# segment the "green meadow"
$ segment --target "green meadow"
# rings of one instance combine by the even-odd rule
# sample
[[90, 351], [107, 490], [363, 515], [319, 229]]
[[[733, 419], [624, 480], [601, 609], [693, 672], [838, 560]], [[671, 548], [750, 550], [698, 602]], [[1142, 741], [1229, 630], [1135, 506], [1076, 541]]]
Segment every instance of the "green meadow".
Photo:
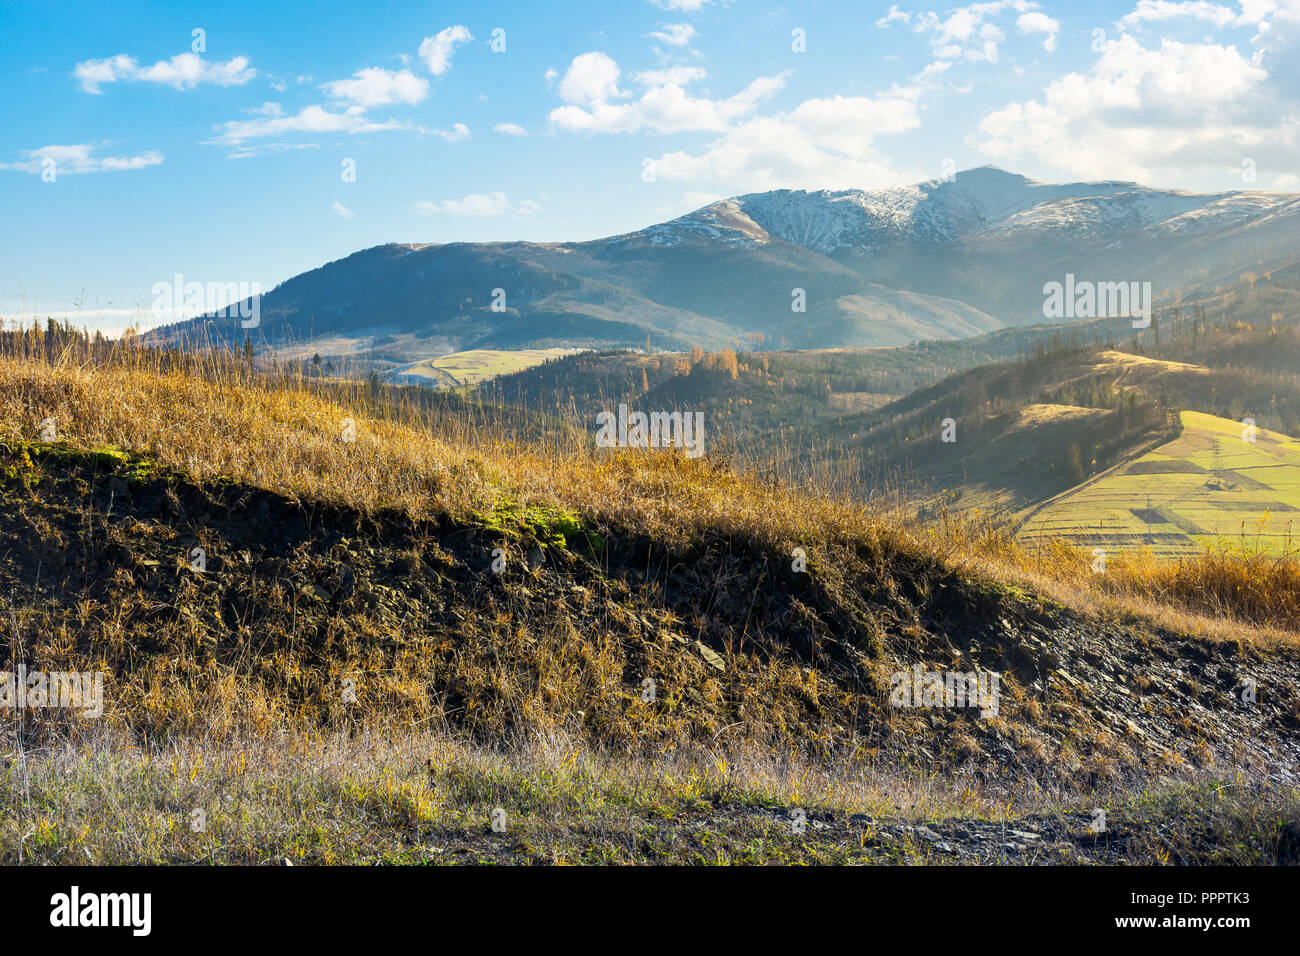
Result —
[[580, 350], [560, 348], [551, 349], [491, 350], [484, 349], [463, 351], [420, 362], [404, 370], [404, 374], [425, 377], [452, 385], [472, 385], [504, 375], [520, 371]]
[[1182, 412], [1182, 436], [1043, 505], [1026, 520], [1018, 536], [1028, 544], [1048, 536], [1062, 536], [1079, 545], [1117, 551], [1145, 546], [1161, 556], [1184, 556], [1224, 542], [1268, 553], [1283, 553], [1293, 550], [1300, 539], [1300, 440], [1260, 428], [1251, 435], [1243, 423], [1197, 412]]

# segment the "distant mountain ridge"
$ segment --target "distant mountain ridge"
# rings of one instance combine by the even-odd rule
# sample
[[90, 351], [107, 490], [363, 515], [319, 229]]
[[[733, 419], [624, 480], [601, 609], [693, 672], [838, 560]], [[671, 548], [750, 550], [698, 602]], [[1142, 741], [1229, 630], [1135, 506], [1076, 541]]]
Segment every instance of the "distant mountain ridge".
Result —
[[[1245, 191], [1205, 194], [1153, 189], [1120, 182], [1045, 184], [989, 166], [912, 186], [877, 190], [807, 191], [780, 190], [736, 196], [632, 233], [587, 242], [392, 244], [370, 248], [290, 279], [263, 296], [255, 341], [399, 363], [470, 349], [637, 346], [671, 349], [739, 347], [799, 348], [892, 346], [917, 340], [957, 338], [1042, 321], [1043, 285], [1071, 273], [1084, 281], [1152, 281], [1155, 293], [1213, 288], [1300, 262], [1300, 195]], [[236, 321], [209, 316], [152, 332], [156, 341], [195, 337], [205, 328], [234, 343], [245, 338]]]
[[779, 190], [725, 199], [648, 231], [669, 232], [675, 227], [689, 232], [695, 223], [712, 222], [721, 237], [763, 241], [773, 236], [830, 256], [843, 253], [863, 256], [900, 245], [912, 248], [943, 245], [979, 236], [1007, 235], [1028, 230], [1119, 238], [1129, 231], [1149, 230], [1155, 233], [1202, 232], [1300, 208], [1300, 195], [1258, 192], [1197, 193], [1152, 189], [1117, 181], [1056, 185], [1041, 183], [991, 166], [961, 172], [950, 180], [933, 180], [913, 186], [878, 190], [808, 191]]

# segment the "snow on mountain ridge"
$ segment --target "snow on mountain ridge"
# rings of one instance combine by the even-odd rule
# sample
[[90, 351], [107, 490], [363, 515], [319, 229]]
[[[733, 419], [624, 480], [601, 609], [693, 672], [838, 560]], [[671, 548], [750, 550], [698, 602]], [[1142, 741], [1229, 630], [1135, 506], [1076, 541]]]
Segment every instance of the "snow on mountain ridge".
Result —
[[[1033, 226], [1046, 227], [1073, 222], [1090, 230], [1109, 223], [1112, 230], [1150, 225], [1151, 218], [1139, 196], [1162, 195], [1128, 183], [1113, 182], [1048, 185], [990, 167], [962, 172], [950, 180], [933, 180], [910, 187], [876, 190], [850, 190], [836, 193], [780, 191], [742, 196], [737, 200], [743, 210], [769, 233], [827, 254], [843, 250], [866, 254], [890, 245], [930, 245], [951, 242], [969, 235]], [[1169, 207], [1169, 216], [1186, 209], [1176, 203]]]
[[644, 238], [654, 244], [673, 244], [685, 236], [697, 236], [752, 243], [763, 243], [769, 240], [768, 233], [745, 214], [736, 200], [728, 199], [716, 202], [677, 219], [648, 227], [625, 238]]
[[890, 244], [941, 244], [981, 230], [1025, 209], [1062, 197], [1133, 188], [1131, 184], [1109, 183], [1057, 186], [1041, 183], [991, 167], [960, 172], [951, 180], [933, 180], [914, 185], [873, 190], [775, 190], [722, 200], [675, 219], [620, 238], [647, 240], [656, 244], [671, 244], [700, 236], [732, 241], [762, 242], [774, 237], [826, 254], [847, 248], [864, 253]]
[[939, 246], [975, 235], [1007, 235], [1022, 231], [1059, 233], [1111, 240], [1135, 230], [1184, 232], [1231, 225], [1277, 211], [1298, 201], [1295, 195], [1254, 192], [1200, 193], [1155, 189], [1119, 181], [1061, 184], [1043, 183], [990, 166], [963, 171], [948, 180], [932, 180], [914, 185], [870, 190], [776, 190], [724, 199], [665, 223], [617, 239], [671, 245], [696, 237], [752, 245], [780, 239], [823, 254], [869, 255], [891, 247]]
[[1127, 231], [1145, 228], [1203, 209], [1207, 197], [1186, 193], [1169, 193], [1138, 189], [1118, 192], [1108, 196], [1067, 197], [1039, 204], [1010, 216], [986, 229], [990, 233], [1009, 233], [1025, 229], [1067, 232], [1076, 236], [1092, 235], [1113, 236]]

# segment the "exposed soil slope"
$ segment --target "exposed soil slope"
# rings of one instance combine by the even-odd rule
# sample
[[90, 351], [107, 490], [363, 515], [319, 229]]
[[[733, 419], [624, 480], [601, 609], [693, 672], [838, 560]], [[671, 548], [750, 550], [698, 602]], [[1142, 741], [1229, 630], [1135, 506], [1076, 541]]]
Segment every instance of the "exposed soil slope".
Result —
[[[1300, 711], [1294, 654], [1164, 633], [1140, 624], [1093, 619], [1010, 589], [957, 575], [933, 561], [876, 542], [810, 555], [806, 572], [794, 572], [789, 556], [740, 538], [706, 533], [672, 548], [623, 529], [544, 509], [499, 510], [478, 520], [415, 519], [396, 511], [373, 513], [292, 498], [225, 481], [198, 483], [115, 449], [88, 454], [60, 445], [11, 442], [0, 447], [5, 479], [0, 521], [0, 586], [11, 622], [3, 652], [48, 670], [103, 667], [110, 717], [147, 733], [184, 729], [209, 707], [280, 709], [286, 718], [330, 725], [382, 714], [396, 721], [444, 722], [484, 740], [517, 730], [562, 726], [599, 743], [635, 749], [734, 735], [816, 755], [855, 743], [896, 764], [931, 767], [988, 781], [1050, 778], [1060, 786], [1085, 788], [1128, 777], [1240, 770], [1255, 778], [1294, 782], [1300, 771]], [[1002, 675], [999, 713], [985, 720], [973, 709], [890, 707], [891, 676], [916, 664], [937, 671], [995, 671]], [[190, 568], [196, 546], [205, 552], [204, 570]], [[1256, 683], [1256, 702], [1241, 698], [1248, 678]], [[493, 572], [494, 548], [504, 549], [504, 570]]]

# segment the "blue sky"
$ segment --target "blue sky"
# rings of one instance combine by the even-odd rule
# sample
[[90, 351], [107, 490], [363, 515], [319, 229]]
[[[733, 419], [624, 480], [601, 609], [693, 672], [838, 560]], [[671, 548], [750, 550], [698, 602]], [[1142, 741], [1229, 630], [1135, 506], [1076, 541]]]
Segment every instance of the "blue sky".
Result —
[[773, 188], [869, 188], [909, 184], [988, 162], [1043, 180], [1116, 179], [1205, 191], [1300, 188], [1300, 0], [1062, 3], [1003, 0], [959, 6], [848, 2], [768, 3], [751, 0], [653, 0], [438, 3], [247, 2], [70, 4], [8, 0], [0, 10], [0, 94], [7, 105], [0, 137], [0, 315], [79, 313], [78, 323], [111, 331], [148, 322], [154, 284], [182, 273], [186, 281], [259, 283], [263, 291], [302, 271], [382, 242], [526, 239], [572, 241], [625, 232], [681, 214], [722, 196]]

